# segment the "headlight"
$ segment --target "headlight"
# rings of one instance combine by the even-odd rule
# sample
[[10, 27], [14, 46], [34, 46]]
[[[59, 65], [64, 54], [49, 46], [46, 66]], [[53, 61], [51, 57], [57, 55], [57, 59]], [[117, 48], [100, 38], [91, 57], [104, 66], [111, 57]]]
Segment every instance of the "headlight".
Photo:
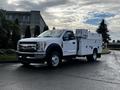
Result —
[[38, 50], [40, 51], [44, 51], [46, 46], [46, 42], [38, 42], [40, 43], [36, 43], [38, 44], [36, 45]]

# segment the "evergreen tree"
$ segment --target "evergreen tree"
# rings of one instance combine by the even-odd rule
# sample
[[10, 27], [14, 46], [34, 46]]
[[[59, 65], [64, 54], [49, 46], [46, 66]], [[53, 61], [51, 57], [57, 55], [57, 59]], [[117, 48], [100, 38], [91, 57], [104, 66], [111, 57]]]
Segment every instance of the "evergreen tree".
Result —
[[15, 20], [15, 24], [19, 25], [19, 22], [17, 18]]
[[112, 43], [115, 43], [115, 40], [113, 40]]
[[96, 31], [97, 33], [102, 34], [103, 41], [104, 45], [105, 43], [109, 43], [109, 40], [111, 40], [110, 37], [111, 36], [107, 33], [109, 32], [107, 26], [107, 24], [105, 24], [105, 20], [103, 18], [102, 22], [101, 22], [99, 27]]
[[11, 21], [6, 19], [5, 15], [6, 15], [4, 10], [0, 9], [0, 48], [11, 48], [11, 46], [14, 46], [15, 49], [16, 47], [17, 42], [20, 38], [20, 34], [19, 31], [20, 33], [19, 25], [17, 20], [14, 22]]
[[54, 30], [57, 28], [53, 27], [53, 31]]
[[11, 37], [12, 41], [13, 47], [15, 50], [17, 47], [17, 43], [20, 38], [20, 28], [19, 24], [18, 19], [16, 19], [14, 24], [12, 32], [12, 37], [11, 35], [12, 39]]
[[17, 43], [20, 38], [20, 35], [17, 30], [13, 30], [12, 33], [12, 40], [13, 48], [16, 49], [17, 47]]
[[37, 24], [35, 27], [34, 33], [34, 37], [37, 37], [40, 33], [40, 28]]
[[120, 43], [120, 40], [117, 40], [117, 43]]
[[7, 45], [5, 44], [8, 44], [8, 38], [6, 33], [8, 33], [4, 30], [6, 29], [3, 29], [1, 26], [0, 29], [0, 48], [7, 48]]
[[1, 9], [0, 10], [0, 45], [1, 43], [0, 48], [7, 48], [9, 46], [8, 43], [10, 35], [10, 26], [11, 22], [10, 24], [8, 20], [6, 20], [5, 15], [5, 11]]
[[30, 26], [29, 25], [26, 27], [25, 34], [25, 38], [30, 38], [31, 36]]

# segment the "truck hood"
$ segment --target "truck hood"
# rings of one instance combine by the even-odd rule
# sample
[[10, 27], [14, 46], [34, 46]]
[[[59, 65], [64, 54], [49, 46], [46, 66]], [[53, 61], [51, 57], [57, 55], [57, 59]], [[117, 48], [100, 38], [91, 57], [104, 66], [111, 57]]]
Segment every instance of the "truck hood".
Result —
[[27, 38], [19, 40], [19, 42], [34, 42], [47, 41], [56, 41], [57, 40], [58, 42], [59, 38], [49, 38], [51, 37], [47, 38], [39, 38], [35, 37], [37, 38]]

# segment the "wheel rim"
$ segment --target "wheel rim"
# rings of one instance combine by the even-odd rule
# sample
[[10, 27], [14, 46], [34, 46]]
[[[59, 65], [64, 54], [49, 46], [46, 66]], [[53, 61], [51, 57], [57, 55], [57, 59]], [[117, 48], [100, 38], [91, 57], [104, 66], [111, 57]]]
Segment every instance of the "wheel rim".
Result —
[[59, 57], [57, 55], [53, 55], [52, 58], [52, 66], [55, 66], [53, 67], [58, 66], [60, 58], [59, 60]]
[[93, 55], [93, 59], [96, 60], [97, 56], [96, 52], [94, 52]]

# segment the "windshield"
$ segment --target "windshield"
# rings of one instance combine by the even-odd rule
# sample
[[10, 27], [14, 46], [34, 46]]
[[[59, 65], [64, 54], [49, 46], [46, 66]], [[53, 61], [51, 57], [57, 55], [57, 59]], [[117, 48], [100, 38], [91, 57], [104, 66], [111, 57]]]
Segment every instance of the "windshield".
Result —
[[38, 37], [57, 37], [57, 38], [61, 36], [63, 32], [63, 30], [49, 30], [47, 31], [46, 31], [39, 35]]

